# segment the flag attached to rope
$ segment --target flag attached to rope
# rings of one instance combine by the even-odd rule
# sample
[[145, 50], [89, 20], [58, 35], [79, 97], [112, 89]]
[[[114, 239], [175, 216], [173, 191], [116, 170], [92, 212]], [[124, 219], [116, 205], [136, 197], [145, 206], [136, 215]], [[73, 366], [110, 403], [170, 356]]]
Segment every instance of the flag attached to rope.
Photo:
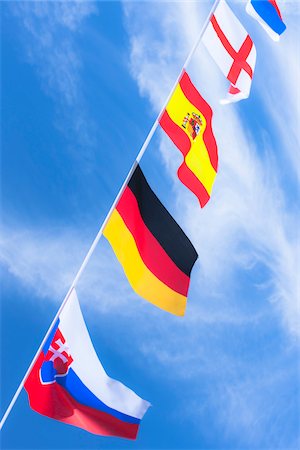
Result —
[[198, 256], [191, 242], [151, 189], [140, 167], [138, 165], [134, 173], [120, 199], [105, 228], [103, 233], [110, 243], [134, 291], [142, 297], [157, 306], [176, 315], [184, 315], [190, 279], [191, 270]]
[[162, 128], [181, 152], [184, 158], [182, 165], [178, 168], [178, 176], [182, 183], [187, 187], [198, 197], [201, 207], [204, 207], [210, 198], [213, 185], [218, 167], [218, 154], [217, 147], [212, 128], [212, 111], [210, 107], [197, 90], [191, 81], [185, 70], [176, 88], [159, 121]]
[[274, 41], [279, 41], [280, 35], [285, 31], [286, 27], [284, 23], [278, 6], [275, 0], [249, 0], [246, 6], [246, 10], [249, 15], [256, 19]]
[[228, 103], [248, 98], [250, 91], [256, 59], [256, 50], [251, 38], [225, 1], [221, 0], [212, 17], [203, 36], [203, 42], [209, 52], [214, 60], [231, 84], [229, 90], [227, 97], [222, 103]]
[[30, 405], [32, 409], [41, 414], [65, 423], [76, 426], [95, 434], [106, 436], [116, 436], [135, 440], [138, 430], [140, 421], [150, 405], [131, 390], [120, 382], [108, 377], [96, 354], [83, 318], [75, 290], [73, 290], [68, 300], [25, 383], [25, 388], [28, 394]]

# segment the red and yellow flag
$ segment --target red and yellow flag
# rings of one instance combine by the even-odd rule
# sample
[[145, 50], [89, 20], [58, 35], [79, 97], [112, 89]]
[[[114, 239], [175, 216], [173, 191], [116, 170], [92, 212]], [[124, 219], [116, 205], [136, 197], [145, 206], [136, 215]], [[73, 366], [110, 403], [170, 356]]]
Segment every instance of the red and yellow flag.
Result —
[[104, 235], [108, 240], [124, 270], [129, 282], [136, 293], [153, 304], [175, 315], [184, 315], [187, 299], [191, 271], [198, 256], [195, 249], [186, 235], [160, 201], [149, 185], [141, 169], [138, 165], [133, 175], [122, 195], [104, 230]]
[[217, 146], [212, 129], [212, 109], [199, 93], [191, 81], [185, 70], [166, 108], [159, 121], [161, 126], [183, 155], [184, 160], [177, 173], [180, 180], [186, 186], [198, 197], [201, 207], [204, 207], [210, 198], [213, 184], [215, 179], [218, 166], [218, 155]]

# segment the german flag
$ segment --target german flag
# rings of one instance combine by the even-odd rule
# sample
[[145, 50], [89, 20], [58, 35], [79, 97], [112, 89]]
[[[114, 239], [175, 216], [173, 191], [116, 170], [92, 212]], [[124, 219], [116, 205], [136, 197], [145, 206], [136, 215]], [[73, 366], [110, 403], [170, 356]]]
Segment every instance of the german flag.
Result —
[[178, 84], [168, 104], [159, 121], [160, 125], [181, 152], [184, 158], [184, 161], [178, 170], [178, 176], [182, 183], [185, 185], [198, 197], [201, 207], [204, 207], [210, 197], [218, 166], [218, 155], [216, 142], [213, 134], [211, 122], [212, 120], [212, 111], [210, 107], [197, 90], [191, 81], [187, 73], [184, 71]]
[[137, 294], [159, 307], [178, 316], [184, 315], [190, 279], [191, 270], [198, 256], [192, 244], [183, 231], [162, 204], [150, 187], [141, 169], [138, 165], [133, 175], [123, 193], [104, 230], [104, 235], [110, 243], [132, 287]]

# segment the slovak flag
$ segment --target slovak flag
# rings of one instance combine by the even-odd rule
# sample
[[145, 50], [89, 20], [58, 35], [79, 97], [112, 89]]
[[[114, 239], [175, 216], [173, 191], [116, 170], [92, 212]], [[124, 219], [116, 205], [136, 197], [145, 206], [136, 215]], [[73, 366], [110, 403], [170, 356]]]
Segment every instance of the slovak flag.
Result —
[[30, 405], [32, 409], [41, 414], [65, 423], [73, 425], [95, 434], [106, 436], [116, 436], [131, 439], [136, 439], [140, 422], [150, 405], [147, 401], [142, 399], [126, 386], [108, 376], [97, 356], [82, 316], [76, 293], [74, 288], [69, 298], [25, 383], [25, 388], [28, 394]]
[[246, 6], [247, 13], [257, 20], [260, 24], [274, 41], [279, 41], [280, 35], [285, 31], [286, 27], [282, 19], [281, 13], [277, 4], [275, 0], [249, 0]]
[[211, 18], [202, 38], [204, 44], [214, 60], [231, 84], [226, 99], [222, 100], [221, 103], [228, 103], [238, 101], [249, 97], [252, 81], [256, 60], [256, 50], [253, 42], [250, 36], [225, 1], [221, 0]]

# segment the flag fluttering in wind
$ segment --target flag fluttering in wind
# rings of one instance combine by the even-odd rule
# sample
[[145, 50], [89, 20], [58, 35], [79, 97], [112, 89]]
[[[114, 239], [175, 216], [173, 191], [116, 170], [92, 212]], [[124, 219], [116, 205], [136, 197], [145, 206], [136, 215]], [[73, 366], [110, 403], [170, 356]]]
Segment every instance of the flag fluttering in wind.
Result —
[[198, 197], [201, 207], [204, 207], [210, 198], [213, 185], [218, 167], [218, 154], [217, 147], [212, 128], [212, 111], [210, 107], [197, 90], [191, 81], [187, 73], [184, 71], [176, 88], [159, 121], [160, 125], [181, 152], [184, 158], [182, 165], [178, 168], [178, 176], [182, 183], [186, 186]]
[[256, 59], [256, 49], [250, 36], [225, 1], [221, 0], [212, 17], [203, 36], [203, 42], [210, 54], [226, 77], [231, 83], [227, 97], [222, 103], [228, 103], [247, 98], [249, 97]]
[[110, 243], [134, 291], [146, 300], [167, 311], [176, 315], [184, 315], [190, 279], [191, 270], [198, 256], [192, 244], [185, 234], [157, 197], [149, 185], [140, 167], [137, 166], [106, 226], [103, 233]]
[[281, 34], [285, 31], [286, 27], [283, 21], [280, 10], [275, 0], [249, 0], [246, 6], [246, 11], [255, 19], [256, 19], [274, 41], [279, 41]]
[[[109, 377], [98, 359], [82, 316], [77, 296], [74, 289], [103, 232], [121, 264], [131, 286], [136, 293], [158, 307], [181, 317], [185, 312], [190, 281], [190, 274], [198, 256], [193, 245], [150, 187], [138, 163], [142, 157], [159, 123], [164, 131], [183, 155], [183, 161], [177, 172], [179, 180], [196, 195], [202, 208], [209, 202], [218, 169], [218, 150], [212, 127], [212, 109], [195, 87], [185, 69], [190, 61], [201, 39], [214, 60], [230, 83], [227, 98], [221, 103], [227, 103], [249, 98], [256, 59], [256, 50], [251, 37], [224, 0], [215, 2], [198, 38], [183, 66], [182, 74], [176, 83], [166, 107], [160, 112], [132, 166], [129, 173], [82, 264], [54, 320], [55, 324], [50, 330], [34, 358], [0, 422], [0, 431], [24, 386], [27, 392], [31, 408], [40, 414], [83, 429], [94, 434], [136, 439], [140, 423], [150, 404], [120, 382]], [[275, 0], [248, 0], [246, 11], [255, 18], [274, 40], [278, 40], [286, 28]]]
[[25, 383], [25, 388], [28, 394], [30, 405], [32, 409], [41, 414], [68, 424], [82, 428], [92, 433], [108, 436], [116, 436], [135, 440], [140, 422], [150, 404], [142, 399], [126, 386], [108, 376], [96, 354], [87, 329], [83, 319], [76, 293], [74, 288], [69, 298]]

